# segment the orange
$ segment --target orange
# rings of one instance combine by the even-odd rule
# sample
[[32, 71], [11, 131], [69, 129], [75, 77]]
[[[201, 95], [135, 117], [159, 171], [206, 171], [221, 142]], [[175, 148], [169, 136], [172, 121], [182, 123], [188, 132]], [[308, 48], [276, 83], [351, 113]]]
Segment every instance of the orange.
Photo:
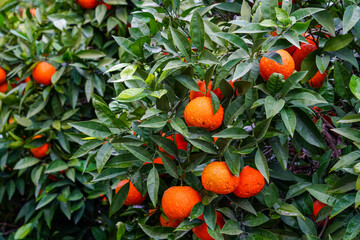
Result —
[[207, 97], [199, 97], [189, 102], [185, 108], [184, 115], [185, 121], [188, 126], [200, 127], [210, 131], [212, 131], [220, 127], [222, 123], [224, 115], [224, 111], [221, 105], [215, 115], [213, 113], [211, 98]]
[[262, 190], [265, 184], [265, 180], [261, 173], [257, 170], [248, 166], [245, 166], [239, 175], [239, 183], [237, 187], [234, 191], [234, 194], [241, 198], [248, 198], [257, 194]]
[[[313, 203], [313, 211], [311, 216], [314, 221], [316, 221], [316, 217], [321, 209], [325, 207], [327, 205], [317, 200], [316, 199]], [[325, 220], [320, 223], [321, 226], [324, 226], [325, 222]]]
[[[39, 147], [35, 148], [31, 148], [30, 150], [34, 157], [39, 158], [43, 158], [48, 155], [49, 150], [51, 146], [49, 143], [45, 143], [45, 144]], [[42, 138], [42, 136], [41, 135], [37, 135], [33, 137], [33, 139]]]
[[160, 222], [161, 226], [165, 227], [169, 227], [176, 228], [183, 220], [184, 219], [178, 220], [172, 219], [168, 217], [164, 216], [168, 219], [165, 219], [162, 213], [160, 216]]
[[14, 123], [14, 119], [10, 117], [8, 121], [9, 125], [10, 124]]
[[319, 70], [314, 76], [313, 78], [309, 80], [309, 85], [312, 87], [317, 88], [321, 88], [322, 84], [323, 86], [324, 79], [325, 79], [327, 75], [327, 71], [325, 71], [322, 75]]
[[295, 68], [295, 65], [294, 60], [288, 52], [284, 50], [277, 50], [276, 53], [280, 54], [280, 55], [282, 59], [282, 65], [276, 62], [275, 61], [265, 57], [262, 57], [259, 64], [259, 68], [260, 74], [265, 81], [267, 81], [272, 74], [275, 73], [279, 73], [283, 75], [286, 80], [293, 72]]
[[[143, 198], [140, 192], [134, 186], [131, 181], [128, 194], [124, 203], [124, 205], [128, 206], [133, 205], [139, 205], [143, 203], [146, 197], [146, 194]], [[115, 192], [116, 193], [128, 182], [130, 181], [128, 180], [127, 179], [119, 182], [116, 187]]]
[[98, 0], [77, 0], [77, 2], [82, 8], [87, 9], [92, 9], [97, 7], [100, 3]]
[[[171, 136], [165, 137], [168, 139], [172, 141], [174, 141], [174, 135], [175, 137], [176, 144], [178, 149], [181, 150], [187, 151], [187, 148], [188, 142], [185, 141], [183, 136], [180, 134], [176, 134]], [[165, 152], [164, 149], [159, 146], [159, 150], [163, 152]], [[162, 136], [164, 136], [167, 134], [163, 133]]]
[[[204, 222], [204, 223], [192, 229], [193, 232], [199, 239], [204, 240], [213, 240], [213, 239], [209, 234], [207, 228], [207, 224]], [[222, 229], [225, 223], [224, 219], [221, 213], [217, 212], [216, 213], [216, 222], [219, 226]], [[203, 215], [202, 215], [198, 218], [204, 221], [204, 219]]]
[[16, 77], [15, 79], [16, 79], [18, 83], [22, 83], [23, 82], [27, 83], [27, 82], [31, 81], [30, 77], [25, 78], [23, 81], [20, 81], [20, 78]]
[[32, 8], [29, 10], [33, 17], [35, 17], [36, 13], [36, 8]]
[[229, 194], [235, 190], [239, 183], [239, 178], [232, 174], [227, 165], [226, 162], [212, 162], [205, 167], [202, 173], [201, 178], [202, 184], [205, 189], [213, 192], [217, 194]]
[[0, 92], [2, 93], [6, 93], [4, 92], [8, 91], [8, 84], [6, 83], [4, 83], [0, 85]]
[[[206, 93], [206, 97], [211, 97], [211, 96], [210, 92], [212, 87], [212, 83], [210, 81], [209, 83], [206, 90], [205, 82], [204, 80], [200, 80], [196, 82], [199, 87], [200, 91], [195, 91], [191, 90], [190, 93], [190, 100], [193, 100], [198, 97], [204, 97], [205, 91]], [[211, 91], [213, 92], [217, 95], [220, 100], [223, 96], [219, 88], [216, 89]]]
[[292, 54], [295, 64], [295, 69], [298, 71], [300, 71], [302, 62], [308, 55], [309, 54], [314, 51], [318, 48], [316, 44], [315, 39], [310, 35], [305, 36], [304, 34], [302, 35], [306, 37], [308, 43], [301, 43], [300, 45], [300, 49], [296, 49]]
[[190, 213], [192, 209], [197, 203], [201, 202], [201, 197], [199, 193], [192, 188], [188, 186], [173, 186], [166, 190], [163, 195], [162, 200], [162, 207], [165, 215], [172, 219], [179, 220], [183, 219], [190, 216]]
[[6, 73], [4, 69], [0, 67], [0, 85], [4, 83], [5, 83], [7, 73], [6, 75]]
[[35, 81], [36, 81], [39, 83], [46, 85], [50, 85], [51, 83], [51, 78], [56, 71], [55, 67], [54, 67], [50, 64], [46, 62], [39, 62], [33, 70], [32, 74]]
[[[163, 164], [163, 162], [159, 156], [158, 158], [156, 158], [154, 159], [154, 163], [159, 164]], [[150, 162], [145, 162], [144, 165], [152, 163]]]

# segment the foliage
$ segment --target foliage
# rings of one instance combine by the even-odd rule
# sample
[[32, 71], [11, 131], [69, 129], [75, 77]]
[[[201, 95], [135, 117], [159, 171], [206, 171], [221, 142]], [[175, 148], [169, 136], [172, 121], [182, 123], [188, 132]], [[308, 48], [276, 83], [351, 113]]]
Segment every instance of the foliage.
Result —
[[[360, 153], [359, 115], [360, 1], [281, 1], [274, 0], [221, 2], [206, 0], [202, 2], [149, 0], [140, 2], [103, 1], [112, 5], [109, 11], [102, 3], [92, 10], [81, 9], [74, 1], [24, 2], [9, 0], [0, 7], [0, 66], [6, 70], [9, 83], [16, 83], [15, 77], [26, 79], [38, 61], [48, 61], [57, 68], [51, 86], [44, 87], [33, 82], [22, 83], [0, 96], [0, 165], [1, 169], [0, 200], [1, 222], [10, 223], [2, 229], [4, 238], [55, 239], [61, 238], [78, 239], [196, 239], [190, 229], [201, 224], [196, 218], [203, 214], [210, 235], [216, 239], [238, 239], [239, 235], [247, 239], [356, 239], [360, 229], [358, 207], [360, 203], [359, 157]], [[218, 195], [204, 190], [199, 179], [205, 166], [214, 160], [224, 160], [233, 174], [238, 175], [244, 166], [249, 165], [259, 170], [266, 180], [266, 187], [255, 197], [241, 199], [232, 194]], [[184, 121], [184, 110], [189, 100], [189, 90], [199, 91], [197, 80], [212, 81], [212, 89], [220, 88], [223, 98], [210, 94], [215, 113], [221, 105], [224, 109], [224, 118], [221, 128], [211, 132], [195, 127], [188, 127]], [[162, 193], [170, 186], [187, 185], [201, 193], [202, 202], [193, 208], [191, 216], [174, 229], [159, 226]], [[264, 56], [282, 64], [281, 57], [273, 51], [307, 43], [304, 33], [313, 37], [318, 48], [304, 59], [299, 70], [285, 80], [275, 73], [266, 83], [259, 74], [259, 61]], [[143, 205], [123, 206], [128, 190], [124, 187], [115, 195], [114, 188], [122, 179], [129, 179], [143, 195], [149, 194]], [[45, 139], [52, 144], [49, 156], [42, 159], [31, 157], [28, 149], [44, 145]], [[319, 71], [328, 73], [320, 90], [310, 87], [308, 82]], [[188, 143], [187, 150], [179, 150], [174, 142], [165, 137], [180, 133]], [[315, 221], [311, 217], [314, 199], [328, 205], [320, 211]], [[224, 214], [225, 224], [223, 228], [215, 227], [216, 217], [215, 210]], [[33, 7], [37, 9], [34, 17], [28, 10]], [[159, 156], [164, 164], [152, 163]], [[38, 133], [46, 137], [32, 140]], [[149, 214], [149, 209], [156, 209], [154, 214]]]

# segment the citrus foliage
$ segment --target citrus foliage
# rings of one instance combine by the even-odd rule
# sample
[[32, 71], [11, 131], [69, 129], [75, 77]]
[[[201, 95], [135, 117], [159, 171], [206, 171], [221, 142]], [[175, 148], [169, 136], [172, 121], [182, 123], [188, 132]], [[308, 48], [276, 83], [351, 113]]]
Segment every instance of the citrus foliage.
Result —
[[[13, 239], [55, 239], [59, 238], [90, 239], [237, 239], [241, 236], [250, 239], [356, 239], [360, 231], [360, 216], [357, 208], [360, 204], [359, 156], [360, 138], [358, 127], [360, 90], [359, 66], [360, 52], [360, 2], [356, 0], [343, 2], [321, 1], [279, 1], [274, 0], [221, 2], [165, 1], [160, 0], [137, 2], [108, 0], [103, 3], [66, 1], [29, 3], [9, 0], [0, 6], [0, 31], [1, 66], [7, 74], [1, 101], [1, 165], [0, 208], [5, 222], [15, 223], [4, 236]], [[39, 62], [50, 63], [57, 71], [41, 70]]]

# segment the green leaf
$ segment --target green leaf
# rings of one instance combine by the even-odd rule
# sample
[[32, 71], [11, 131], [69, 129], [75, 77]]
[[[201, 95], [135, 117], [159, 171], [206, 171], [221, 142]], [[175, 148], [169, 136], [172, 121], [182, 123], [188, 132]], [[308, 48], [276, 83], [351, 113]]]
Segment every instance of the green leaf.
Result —
[[283, 88], [285, 81], [284, 76], [281, 74], [277, 73], [273, 73], [269, 78], [267, 82], [266, 83], [266, 87], [269, 92], [274, 96], [283, 89]]
[[292, 74], [289, 78], [287, 78], [284, 84], [282, 91], [283, 95], [285, 96], [293, 89], [295, 85], [301, 81], [307, 74], [307, 72], [305, 71], [299, 71], [301, 72], [296, 72]]
[[207, 153], [213, 154], [217, 154], [216, 148], [210, 143], [206, 141], [197, 139], [189, 139], [189, 142], [194, 146], [197, 148], [198, 148]]
[[44, 98], [40, 95], [35, 101], [35, 102], [31, 104], [28, 112], [26, 118], [29, 119], [37, 114], [44, 109], [48, 102], [49, 98], [43, 99]]
[[240, 227], [239, 223], [235, 221], [230, 219], [231, 220], [226, 221], [225, 225], [223, 227], [220, 232], [220, 233], [228, 235], [239, 235], [243, 232]]
[[268, 206], [270, 208], [274, 206], [274, 205], [277, 201], [279, 197], [279, 194], [278, 189], [274, 183], [270, 183], [272, 184], [268, 185], [265, 191], [265, 200], [266, 206]]
[[95, 10], [95, 16], [98, 23], [100, 25], [104, 18], [107, 10], [107, 7], [103, 4], [101, 4], [97, 6]]
[[119, 94], [115, 99], [121, 102], [131, 102], [143, 99], [144, 98], [149, 95], [145, 93], [142, 92], [146, 89], [144, 88], [129, 88], [131, 89], [126, 89]]
[[350, 221], [347, 226], [346, 231], [344, 236], [344, 240], [351, 240], [355, 238], [360, 232], [360, 214], [356, 214]]
[[205, 222], [210, 229], [213, 230], [215, 229], [217, 216], [216, 212], [214, 207], [210, 205], [206, 205], [204, 209], [203, 215], [204, 217]]
[[155, 116], [147, 120], [141, 124], [140, 123], [139, 127], [148, 128], [161, 128], [165, 126], [167, 122], [167, 120], [157, 116]]
[[192, 209], [190, 215], [190, 219], [192, 220], [202, 215], [205, 207], [201, 202], [197, 203]]
[[360, 150], [357, 150], [342, 156], [340, 158], [336, 163], [330, 170], [329, 172], [331, 172], [347, 166], [356, 162], [360, 157]]
[[275, 137], [270, 140], [270, 144], [277, 159], [280, 164], [285, 171], [287, 168], [288, 161], [289, 155], [289, 146], [288, 141], [285, 141], [283, 144], [278, 137]]
[[227, 126], [233, 121], [241, 114], [245, 111], [245, 107], [243, 98], [239, 97], [229, 104], [229, 105], [226, 109], [224, 115], [224, 120], [223, 122], [224, 126]]
[[173, 78], [177, 81], [190, 90], [196, 91], [200, 91], [199, 87], [196, 82], [192, 77], [184, 75], [179, 75]]
[[204, 23], [202, 17], [198, 12], [199, 11], [194, 11], [193, 15], [191, 19], [190, 26], [190, 32], [192, 43], [198, 50], [202, 51], [204, 46], [205, 34]]
[[330, 206], [333, 206], [338, 199], [328, 194], [327, 191], [330, 187], [329, 185], [321, 184], [314, 184], [305, 188], [312, 196], [321, 202], [322, 202]]
[[76, 53], [77, 57], [81, 58], [82, 59], [98, 59], [106, 56], [106, 54], [98, 50], [83, 50]]
[[37, 205], [36, 207], [36, 211], [37, 210], [45, 206], [54, 200], [57, 196], [57, 194], [53, 193], [49, 194], [50, 193], [45, 194], [44, 196]]
[[34, 223], [28, 223], [22, 226], [18, 229], [17, 230], [15, 233], [14, 239], [24, 239], [31, 231], [33, 224]]
[[350, 75], [347, 69], [341, 64], [337, 61], [335, 61], [334, 66], [334, 82], [336, 93], [341, 97], [345, 99], [349, 99], [348, 92], [350, 78]]
[[97, 170], [99, 174], [101, 172], [106, 163], [109, 159], [112, 153], [113, 149], [112, 145], [107, 142], [99, 149], [99, 150], [95, 158]]
[[45, 172], [47, 174], [57, 172], [59, 172], [68, 168], [68, 166], [64, 161], [60, 160], [56, 160], [52, 162], [48, 165], [48, 166]]
[[190, 137], [189, 136], [187, 125], [185, 123], [181, 118], [177, 117], [175, 118], [170, 120], [170, 124], [172, 128], [178, 132], [186, 138]]
[[267, 118], [271, 118], [273, 117], [281, 111], [285, 104], [285, 101], [282, 99], [277, 100], [271, 96], [267, 96], [265, 99], [265, 108], [266, 116]]
[[296, 117], [294, 111], [293, 111], [289, 108], [285, 108], [280, 111], [281, 116], [282, 120], [291, 137], [295, 136], [294, 135], [294, 133], [296, 126]]
[[260, 172], [266, 180], [268, 183], [269, 181], [269, 169], [267, 161], [264, 155], [260, 149], [258, 147], [258, 149], [255, 156], [255, 163], [256, 167]]
[[218, 133], [214, 135], [213, 136], [213, 137], [224, 138], [241, 139], [243, 139], [249, 136], [249, 135], [243, 128], [237, 127], [233, 127], [225, 129]]
[[349, 207], [354, 204], [355, 200], [355, 193], [350, 193], [342, 197], [334, 204], [330, 217], [329, 217], [330, 219], [334, 217]]
[[184, 56], [186, 58], [187, 62], [191, 62], [190, 53], [191, 55], [191, 46], [184, 34], [182, 33], [178, 30], [171, 27], [170, 26], [171, 37], [172, 35], [174, 45], [175, 45]]
[[[155, 144], [162, 148], [167, 153], [171, 155], [177, 155], [178, 149], [175, 143], [171, 140], [164, 137], [153, 135], [155, 136], [150, 136], [151, 140], [153, 140]], [[174, 135], [173, 136], [174, 138]]]
[[345, 35], [338, 35], [333, 38], [329, 39], [324, 46], [324, 51], [332, 52], [335, 51], [339, 50], [347, 46], [354, 40], [354, 36], [351, 34], [347, 34]]
[[282, 200], [278, 200], [276, 204], [274, 206], [276, 212], [281, 215], [286, 216], [297, 216], [303, 218], [301, 219], [305, 219], [305, 218], [301, 212], [294, 206], [281, 201]]
[[266, 215], [262, 214], [264, 213], [259, 212], [257, 216], [251, 215], [246, 215], [243, 222], [244, 225], [250, 227], [256, 227], [265, 223], [270, 220], [269, 219]]
[[100, 138], [105, 138], [110, 136], [111, 134], [111, 132], [108, 127], [107, 127], [101, 123], [100, 123], [93, 121], [84, 121], [82, 122], [77, 122], [69, 123], [69, 125], [75, 128], [81, 132], [91, 137]]
[[352, 123], [359, 122], [360, 120], [360, 114], [356, 114], [350, 113], [348, 114], [340, 119], [340, 120], [336, 122], [338, 123]]
[[243, 59], [239, 58], [236, 58], [234, 59], [228, 60], [224, 65], [220, 66], [217, 67], [217, 74], [213, 82], [212, 89], [214, 89], [218, 88], [219, 84], [220, 84], [221, 80], [225, 79], [231, 70]]
[[356, 76], [357, 75], [352, 75], [352, 76], [349, 83], [349, 87], [351, 91], [358, 100], [360, 100], [360, 77]]
[[295, 17], [297, 21], [321, 11], [325, 11], [324, 10], [323, 8], [316, 8], [309, 7], [305, 8], [301, 8], [293, 12], [290, 16], [291, 16]]
[[247, 53], [249, 50], [247, 45], [243, 39], [237, 35], [232, 33], [218, 32], [214, 34], [216, 35], [216, 36], [228, 41], [233, 44], [239, 48], [240, 48], [246, 51]]
[[351, 140], [355, 142], [360, 142], [360, 131], [352, 128], [333, 128], [331, 130], [338, 134]]
[[169, 234], [173, 233], [174, 229], [175, 228], [167, 227], [162, 227], [154, 226], [156, 227], [146, 225], [139, 223], [140, 228], [144, 231], [146, 235], [147, 235], [153, 239], [168, 239]]
[[25, 169], [35, 165], [39, 162], [40, 162], [40, 160], [36, 158], [32, 157], [26, 157], [21, 159], [16, 163], [15, 167], [14, 165], [14, 170], [16, 170]]
[[313, 184], [309, 182], [301, 182], [290, 186], [288, 191], [286, 195], [286, 199], [289, 199], [299, 195], [305, 192], [306, 190], [305, 188]]
[[159, 187], [159, 176], [155, 166], [153, 166], [148, 175], [147, 182], [147, 188], [149, 196], [154, 206], [158, 205], [157, 204]]
[[275, 9], [278, 5], [278, 2], [275, 0], [263, 0], [261, 3], [261, 8], [262, 14], [265, 20], [266, 19], [270, 19], [275, 21], [276, 19], [276, 13]]
[[92, 150], [99, 146], [104, 142], [100, 140], [91, 140], [87, 142], [86, 142], [80, 146], [80, 148], [75, 152], [71, 158], [73, 159], [76, 158], [83, 156]]
[[317, 235], [317, 231], [314, 222], [309, 219], [310, 218], [297, 218], [298, 223], [300, 228], [302, 232], [308, 235]]
[[296, 116], [296, 130], [299, 135], [310, 144], [317, 147], [324, 149], [328, 149], [327, 148], [326, 144], [321, 134], [310, 117], [300, 109], [295, 109], [294, 107], [294, 111]]
[[319, 70], [321, 74], [323, 74], [327, 68], [330, 62], [330, 56], [326, 55], [324, 57], [316, 56], [316, 65]]
[[272, 118], [268, 118], [262, 121], [257, 124], [254, 130], [254, 134], [256, 139], [259, 140], [263, 139], [269, 128]]
[[[325, 10], [324, 11], [318, 12], [312, 14], [313, 18], [327, 30], [333, 36], [335, 36], [335, 27], [334, 20], [332, 16], [329, 11]], [[329, 51], [327, 50], [323, 49], [326, 51]]]
[[343, 18], [343, 31], [345, 35], [350, 29], [354, 27], [357, 22], [359, 22], [360, 18], [360, 7], [355, 5], [350, 5], [346, 7]]
[[111, 202], [109, 211], [109, 215], [111, 216], [115, 213], [121, 208], [125, 201], [127, 197], [129, 190], [130, 185], [130, 181], [128, 182], [120, 188], [120, 189], [115, 195]]
[[149, 152], [145, 150], [145, 149], [141, 147], [137, 147], [124, 144], [122, 146], [135, 156], [135, 157], [144, 162], [152, 162], [152, 158]]
[[229, 146], [225, 151], [224, 153], [224, 157], [228, 167], [233, 174], [238, 177], [242, 167], [243, 167], [243, 162], [239, 154], [234, 153], [235, 149], [236, 150], [233, 146]]
[[212, 105], [213, 115], [215, 115], [219, 109], [220, 105], [220, 101], [216, 94], [212, 91], [210, 91], [211, 97], [211, 101]]

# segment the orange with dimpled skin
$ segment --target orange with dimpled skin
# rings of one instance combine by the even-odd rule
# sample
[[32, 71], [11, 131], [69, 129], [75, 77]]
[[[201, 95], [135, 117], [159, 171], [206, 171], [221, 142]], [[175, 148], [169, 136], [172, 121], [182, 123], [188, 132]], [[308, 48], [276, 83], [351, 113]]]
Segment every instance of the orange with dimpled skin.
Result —
[[2, 93], [6, 93], [4, 92], [8, 91], [8, 85], [6, 82], [0, 85], [0, 92]]
[[259, 193], [263, 189], [265, 184], [265, 180], [261, 173], [257, 170], [248, 166], [245, 166], [242, 170], [239, 175], [239, 183], [237, 187], [234, 191], [233, 193], [239, 197], [242, 198], [248, 198], [254, 196]]
[[261, 77], [266, 81], [268, 80], [273, 73], [279, 73], [283, 75], [285, 80], [286, 79], [293, 73], [295, 68], [295, 64], [294, 60], [290, 54], [287, 51], [283, 50], [277, 50], [276, 53], [277, 53], [281, 56], [282, 60], [282, 64], [280, 64], [275, 61], [265, 57], [262, 57], [259, 64], [259, 69]]
[[325, 79], [327, 75], [327, 71], [325, 71], [322, 75], [320, 71], [318, 71], [314, 76], [313, 78], [309, 80], [309, 85], [312, 87], [317, 88], [321, 88], [322, 84], [323, 86], [324, 79]]
[[197, 203], [201, 202], [201, 197], [199, 193], [191, 187], [187, 186], [173, 186], [166, 190], [163, 195], [162, 200], [162, 207], [165, 215], [172, 219], [176, 220], [180, 220], [190, 216], [190, 213], [192, 209]]
[[199, 97], [189, 102], [185, 108], [184, 115], [185, 121], [188, 126], [200, 127], [205, 129], [211, 131], [215, 130], [221, 126], [223, 119], [224, 115], [224, 111], [221, 105], [215, 115], [213, 113], [211, 98], [207, 97]]
[[202, 183], [203, 186], [206, 190], [211, 191], [217, 194], [228, 194], [234, 191], [238, 185], [239, 183], [239, 178], [232, 174], [227, 165], [226, 162], [212, 162], [205, 167], [202, 173], [201, 179]]
[[[146, 194], [143, 198], [141, 194], [135, 187], [132, 183], [130, 180], [130, 182], [129, 191], [125, 201], [124, 204], [124, 205], [128, 206], [133, 205], [139, 205], [143, 203], [146, 197]], [[127, 182], [128, 184], [129, 180], [126, 179], [119, 182], [116, 187], [115, 192], [116, 194]]]
[[35, 81], [42, 84], [46, 85], [50, 85], [51, 83], [51, 79], [53, 75], [54, 74], [56, 73], [56, 69], [50, 64], [46, 62], [39, 62], [33, 70], [32, 74]]

